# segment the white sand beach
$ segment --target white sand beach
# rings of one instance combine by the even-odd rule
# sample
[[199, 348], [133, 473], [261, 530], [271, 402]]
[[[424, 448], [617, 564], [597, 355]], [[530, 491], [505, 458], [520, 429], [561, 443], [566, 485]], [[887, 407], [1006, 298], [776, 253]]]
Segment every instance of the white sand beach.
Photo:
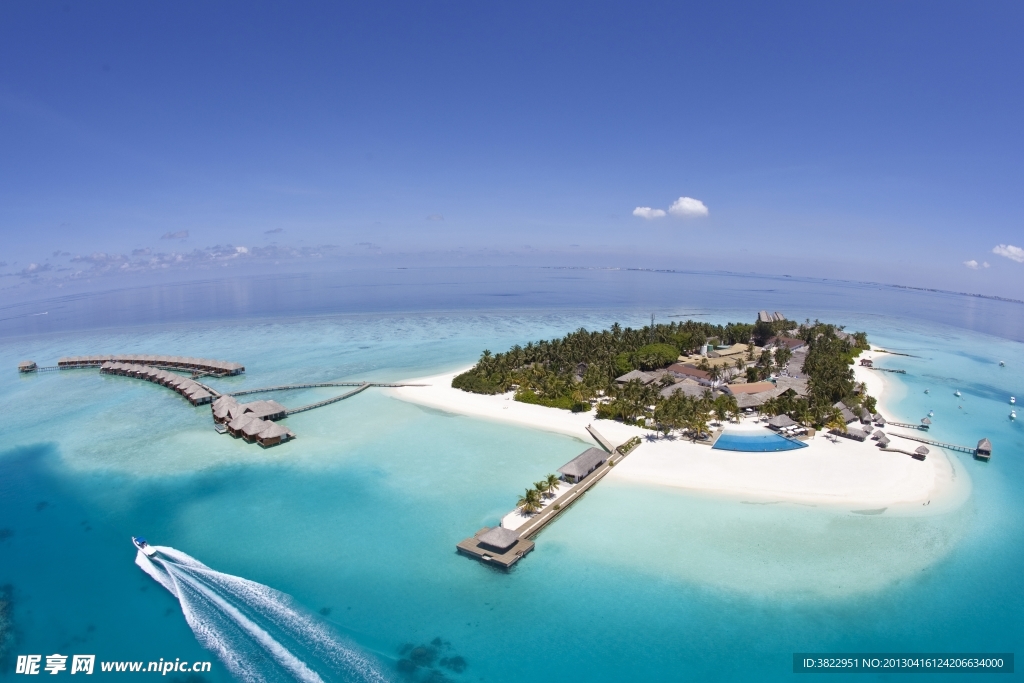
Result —
[[[808, 448], [780, 452], [752, 453], [718, 450], [677, 437], [665, 438], [653, 431], [608, 420], [596, 420], [593, 412], [573, 414], [567, 411], [516, 402], [510, 394], [491, 396], [474, 394], [451, 388], [452, 377], [464, 370], [408, 381], [430, 385], [386, 390], [398, 399], [457, 414], [571, 435], [592, 444], [593, 440], [586, 428], [589, 424], [616, 445], [638, 435], [645, 441], [608, 474], [607, 480], [672, 487], [748, 501], [779, 502], [841, 507], [865, 514], [932, 514], [958, 507], [970, 494], [970, 479], [943, 450], [934, 447], [923, 462], [903, 454], [880, 451], [873, 441], [859, 442], [843, 438], [833, 441], [820, 434], [806, 441]], [[863, 381], [882, 407], [887, 380], [877, 371], [856, 366], [857, 381]], [[765, 430], [764, 426], [746, 417], [741, 424], [729, 424], [728, 431]], [[894, 438], [892, 446], [911, 450], [919, 444]], [[877, 358], [879, 351], [865, 352], [867, 358]], [[904, 431], [894, 427], [889, 435]]]

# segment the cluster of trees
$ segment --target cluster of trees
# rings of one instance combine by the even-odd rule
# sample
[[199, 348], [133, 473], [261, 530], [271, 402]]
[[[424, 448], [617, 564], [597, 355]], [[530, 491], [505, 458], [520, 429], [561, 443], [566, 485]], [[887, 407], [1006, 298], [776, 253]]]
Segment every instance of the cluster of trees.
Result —
[[[762, 412], [774, 415], [784, 413], [804, 424], [822, 426], [835, 418], [834, 402], [842, 401], [853, 410], [863, 405], [874, 413], [874, 400], [855, 384], [850, 366], [861, 350], [869, 347], [865, 333], [845, 334], [842, 328], [816, 321], [800, 325], [787, 321], [754, 324], [732, 323], [723, 326], [690, 320], [649, 326], [636, 330], [615, 325], [598, 333], [580, 329], [560, 339], [518, 345], [503, 354], [484, 351], [476, 366], [453, 379], [453, 387], [477, 393], [492, 394], [516, 390], [515, 400], [576, 411], [590, 410], [592, 401], [603, 396], [609, 400], [598, 405], [598, 417], [655, 425], [664, 432], [681, 428], [698, 437], [712, 418], [725, 419], [738, 412], [731, 395], [713, 399], [710, 390], [701, 398], [676, 393], [665, 399], [659, 391], [672, 380], [646, 385], [638, 381], [617, 385], [614, 379], [634, 369], [651, 370], [668, 366], [681, 354], [692, 354], [709, 341], [749, 344], [748, 358], [736, 360], [736, 371], [745, 372], [748, 381], [764, 380], [786, 366], [793, 354], [785, 345], [753, 356], [753, 344], [761, 345], [783, 332], [792, 330], [809, 345], [803, 372], [809, 376], [809, 395], [801, 398], [789, 392], [763, 405]], [[721, 367], [707, 367], [714, 380], [725, 375]]]
[[806, 323], [799, 328], [800, 337], [807, 343], [808, 349], [802, 370], [808, 377], [808, 397], [798, 397], [792, 392], [788, 392], [761, 405], [761, 412], [770, 415], [786, 414], [797, 422], [808, 425], [846, 428], [840, 410], [834, 406], [839, 401], [855, 412], [862, 407], [874, 414], [877, 400], [867, 394], [864, 387], [856, 383], [851, 366], [861, 351], [870, 348], [865, 333], [846, 334], [838, 327], [816, 321]]
[[635, 369], [648, 370], [665, 367], [681, 355], [694, 353], [711, 340], [726, 343], [749, 343], [758, 333], [771, 335], [796, 324], [783, 322], [750, 324], [734, 323], [724, 325], [688, 320], [644, 327], [640, 329], [624, 328], [617, 323], [607, 330], [592, 332], [582, 328], [560, 339], [546, 340], [515, 347], [504, 353], [493, 354], [485, 349], [476, 367], [454, 378], [453, 387], [472, 392], [488, 394], [504, 393], [517, 386], [517, 400], [564, 408], [589, 409], [587, 402], [606, 390], [616, 377]]
[[545, 479], [535, 483], [533, 488], [527, 489], [517, 502], [517, 507], [521, 508], [525, 513], [531, 514], [540, 510], [543, 505], [544, 499], [554, 497], [559, 486], [560, 480], [558, 476], [550, 473]]

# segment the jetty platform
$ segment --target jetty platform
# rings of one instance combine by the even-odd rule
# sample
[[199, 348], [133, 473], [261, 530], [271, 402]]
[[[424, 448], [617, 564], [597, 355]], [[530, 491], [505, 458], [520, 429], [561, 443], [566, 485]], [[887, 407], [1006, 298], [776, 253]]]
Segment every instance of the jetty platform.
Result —
[[[471, 537], [465, 539], [456, 544], [456, 552], [508, 570], [535, 548], [533, 539], [546, 527], [576, 502], [602, 479], [641, 442], [636, 437], [615, 448], [611, 448], [610, 442], [589, 425], [588, 430], [598, 443], [607, 448], [608, 457], [583, 477], [568, 490], [550, 502], [527, 522], [516, 529], [506, 529], [500, 526], [482, 528]], [[589, 450], [560, 469], [565, 470], [570, 465], [589, 453]], [[563, 475], [563, 479], [569, 479], [571, 475]]]

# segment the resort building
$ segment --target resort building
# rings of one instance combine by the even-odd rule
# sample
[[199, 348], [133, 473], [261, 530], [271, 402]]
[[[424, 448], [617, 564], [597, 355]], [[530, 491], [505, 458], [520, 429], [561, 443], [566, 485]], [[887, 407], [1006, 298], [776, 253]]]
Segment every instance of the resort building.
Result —
[[113, 362], [144, 366], [149, 366], [179, 370], [186, 370], [206, 374], [221, 376], [228, 376], [242, 374], [245, 370], [244, 366], [238, 363], [215, 360], [175, 356], [155, 355], [127, 354], [123, 355], [102, 355], [63, 357], [58, 360], [58, 367], [62, 369], [92, 367], [100, 367], [105, 363]]
[[796, 378], [784, 376], [780, 376], [775, 379], [775, 385], [778, 390], [777, 395], [781, 395], [791, 390], [799, 397], [806, 397], [808, 394], [808, 380], [804, 378]]
[[251, 443], [255, 441], [260, 433], [268, 429], [273, 423], [255, 417], [250, 420], [241, 428], [240, 433], [244, 440]]
[[566, 482], [574, 484], [578, 483], [600, 466], [606, 462], [609, 454], [602, 450], [595, 448], [589, 448], [569, 462], [557, 470]]
[[502, 554], [508, 551], [520, 539], [519, 535], [516, 531], [498, 526], [490, 529], [477, 537], [479, 544], [484, 547]]
[[126, 376], [146, 380], [172, 389], [186, 398], [194, 405], [201, 405], [212, 401], [213, 396], [206, 386], [191, 379], [143, 365], [113, 361], [106, 361], [100, 365], [100, 373]]
[[873, 361], [869, 359], [860, 359], [859, 364], [864, 367], [869, 367], [869, 368], [873, 367]]
[[858, 417], [841, 401], [834, 404], [834, 407], [839, 409], [846, 424], [849, 424], [858, 420]]
[[37, 364], [33, 361], [27, 360], [19, 362], [18, 367], [19, 372], [24, 373], [28, 373], [33, 372], [37, 370]]
[[869, 434], [870, 433], [857, 428], [849, 427], [845, 432], [841, 430], [836, 429], [830, 430], [833, 435], [840, 436], [862, 442], [868, 438]]
[[710, 386], [712, 381], [709, 373], [687, 364], [674, 363], [667, 368], [668, 372], [681, 379], [691, 379], [705, 385]]
[[786, 347], [791, 351], [795, 351], [806, 346], [806, 342], [802, 339], [784, 336], [779, 335], [773, 338], [766, 344], [766, 348], [773, 348]]
[[737, 404], [740, 409], [756, 408], [761, 406], [768, 400], [776, 396], [777, 392], [776, 386], [770, 382], [755, 382], [751, 383], [730, 384], [723, 387], [724, 391], [735, 397]]
[[246, 424], [257, 418], [251, 414], [244, 414], [233, 419], [227, 425], [229, 433], [235, 437], [242, 437], [242, 431]]
[[758, 321], [768, 323], [779, 321], [784, 321], [785, 317], [779, 312], [770, 313], [764, 309], [758, 312]]
[[281, 425], [271, 422], [269, 427], [262, 431], [257, 435], [257, 439], [260, 446], [266, 448], [274, 446], [295, 437], [291, 431]]
[[712, 398], [715, 398], [723, 392], [715, 390], [710, 390], [707, 386], [690, 379], [685, 379], [662, 389], [659, 393], [664, 398], [668, 398], [677, 393], [679, 393], [694, 398], [702, 398], [706, 392], [711, 391]]
[[709, 350], [707, 354], [708, 358], [724, 358], [735, 359], [740, 357], [747, 352], [748, 348], [746, 344], [737, 343], [727, 347]]
[[988, 460], [990, 459], [992, 452], [992, 446], [991, 441], [987, 438], [983, 438], [978, 443], [975, 453], [975, 457], [979, 459]]
[[769, 428], [775, 431], [779, 431], [786, 428], [797, 426], [797, 423], [791, 419], [788, 415], [781, 414], [771, 418], [767, 423]]
[[657, 374], [645, 372], [638, 370], [633, 370], [615, 379], [616, 383], [621, 384], [625, 384], [634, 381], [639, 381], [646, 386], [658, 380], [662, 373]]

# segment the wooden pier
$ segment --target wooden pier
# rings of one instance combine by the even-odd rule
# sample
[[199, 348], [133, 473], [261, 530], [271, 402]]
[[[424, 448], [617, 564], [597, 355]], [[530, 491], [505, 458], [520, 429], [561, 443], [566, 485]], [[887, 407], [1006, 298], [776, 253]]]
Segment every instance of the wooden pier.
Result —
[[346, 399], [363, 391], [373, 385], [370, 383], [363, 383], [353, 390], [332, 398], [321, 401], [296, 408], [287, 410], [286, 415], [287, 416], [303, 412], [334, 403]]
[[[891, 435], [901, 438], [918, 442], [937, 447], [943, 448], [948, 450], [970, 454], [981, 459], [987, 460], [991, 454], [991, 448], [990, 444], [987, 454], [983, 453], [979, 455], [979, 448], [972, 448], [959, 445], [941, 442], [913, 435], [890, 432]], [[892, 425], [898, 423], [888, 423]], [[981, 441], [987, 441], [986, 438]]]
[[415, 386], [429, 386], [422, 384], [394, 383], [364, 382], [366, 381], [352, 381], [348, 382], [325, 382], [275, 386], [250, 389], [246, 389], [230, 392], [234, 396], [238, 396], [279, 391], [329, 387], [359, 387], [364, 385], [385, 388], [391, 388]]
[[904, 423], [892, 421], [885, 422], [887, 426], [896, 426], [910, 429], [914, 429], [922, 431], [928, 431], [929, 427], [923, 424], [919, 425], [914, 424], [910, 423]]
[[[618, 448], [612, 448], [610, 442], [588, 425], [588, 430], [598, 443], [602, 445], [610, 455], [607, 461], [545, 507], [526, 523], [516, 530], [507, 530], [500, 527], [486, 527], [456, 545], [457, 552], [490, 564], [508, 569], [534, 549], [535, 545], [533, 539], [547, 526], [576, 502], [602, 479], [636, 447], [628, 441], [630, 448], [623, 448], [625, 454]], [[518, 535], [517, 539], [509, 545], [495, 546], [487, 543], [489, 533], [499, 529], [504, 532], [510, 532]]]

